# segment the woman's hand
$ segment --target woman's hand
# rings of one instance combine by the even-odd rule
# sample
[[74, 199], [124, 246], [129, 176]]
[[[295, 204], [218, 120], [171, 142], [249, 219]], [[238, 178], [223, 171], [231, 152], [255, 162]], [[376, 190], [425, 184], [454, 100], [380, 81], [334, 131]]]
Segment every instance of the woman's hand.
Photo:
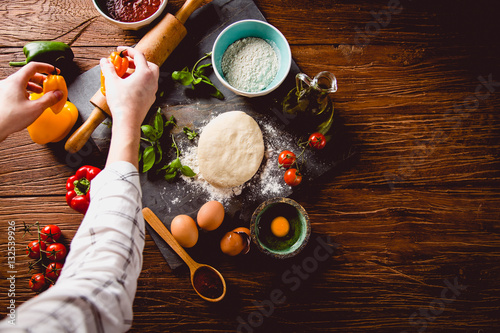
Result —
[[0, 110], [0, 143], [9, 135], [25, 128], [35, 121], [45, 109], [57, 103], [63, 96], [63, 92], [56, 90], [45, 94], [37, 100], [29, 100], [29, 92], [41, 93], [43, 82], [46, 76], [42, 73], [50, 73], [54, 72], [54, 66], [48, 64], [35, 62], [30, 62], [18, 71], [3, 80], [0, 81], [0, 99], [2, 102], [2, 106]]
[[159, 69], [157, 65], [146, 61], [144, 55], [140, 52], [132, 48], [119, 47], [118, 51], [129, 57], [131, 66], [136, 68], [131, 75], [126, 74], [122, 79], [117, 75], [113, 65], [107, 58], [101, 59], [100, 65], [105, 78], [105, 82], [107, 103], [112, 114], [113, 124], [123, 125], [126, 124], [136, 129], [140, 127], [148, 111], [155, 100], [155, 96], [158, 86]]
[[100, 63], [102, 72], [105, 78], [106, 99], [112, 115], [112, 134], [110, 148], [107, 161], [108, 165], [116, 161], [128, 161], [138, 168], [138, 156], [140, 137], [140, 127], [147, 113], [157, 97], [155, 96], [158, 86], [159, 70], [158, 65], [148, 62], [142, 53], [132, 48], [125, 48], [119, 47], [117, 51], [123, 51], [125, 55], [130, 57], [132, 66], [135, 69], [132, 74], [121, 78], [117, 75], [114, 67], [108, 59], [101, 59]]

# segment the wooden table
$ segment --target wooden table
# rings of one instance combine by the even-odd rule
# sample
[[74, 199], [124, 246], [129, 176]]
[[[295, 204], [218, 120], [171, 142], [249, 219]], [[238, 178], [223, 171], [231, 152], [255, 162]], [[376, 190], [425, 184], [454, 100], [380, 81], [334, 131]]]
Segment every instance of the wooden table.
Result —
[[[227, 299], [218, 304], [208, 304], [195, 295], [184, 270], [172, 272], [147, 234], [143, 270], [139, 280], [134, 309], [133, 332], [195, 331], [288, 332], [494, 332], [500, 331], [500, 115], [499, 18], [487, 1], [365, 1], [255, 0], [267, 20], [283, 32], [291, 44], [293, 58], [304, 73], [312, 76], [325, 69], [336, 74], [340, 88], [333, 98], [357, 157], [292, 195], [310, 214], [313, 232], [308, 252], [290, 261], [261, 260], [257, 253], [244, 258], [222, 260], [219, 270], [225, 275], [229, 288]], [[0, 313], [5, 316], [9, 298], [7, 250], [7, 221], [15, 221], [16, 265], [15, 301], [17, 306], [35, 295], [27, 288], [29, 276], [24, 249], [31, 237], [22, 238], [22, 223], [58, 224], [64, 230], [65, 240], [69, 244], [83, 217], [67, 207], [64, 196], [66, 179], [81, 162], [102, 165], [104, 157], [86, 152], [69, 157], [59, 145], [36, 145], [25, 130], [0, 143], [0, 229], [1, 248]], [[5, 0], [0, 4], [0, 78], [15, 72], [7, 61], [22, 59], [21, 47], [30, 40], [56, 40], [71, 43], [81, 72], [92, 68], [117, 45], [134, 45], [144, 32], [122, 31], [99, 17], [90, 0], [19, 1]], [[315, 249], [329, 238], [334, 244], [331, 254]], [[180, 8], [182, 0], [170, 0], [167, 9], [171, 13]]]

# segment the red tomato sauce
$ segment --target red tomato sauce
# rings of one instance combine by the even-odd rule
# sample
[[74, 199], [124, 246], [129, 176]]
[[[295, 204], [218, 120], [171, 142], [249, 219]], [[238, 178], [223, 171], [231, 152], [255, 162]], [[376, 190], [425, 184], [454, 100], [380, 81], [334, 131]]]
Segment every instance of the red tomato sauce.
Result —
[[223, 285], [221, 280], [219, 276], [216, 272], [211, 269], [206, 267], [202, 267], [197, 270], [193, 278], [193, 283], [196, 290], [202, 295], [208, 298], [215, 299], [221, 296], [223, 292]]
[[123, 22], [135, 22], [143, 20], [154, 14], [160, 6], [163, 0], [107, 0], [106, 4], [109, 15], [114, 19]]

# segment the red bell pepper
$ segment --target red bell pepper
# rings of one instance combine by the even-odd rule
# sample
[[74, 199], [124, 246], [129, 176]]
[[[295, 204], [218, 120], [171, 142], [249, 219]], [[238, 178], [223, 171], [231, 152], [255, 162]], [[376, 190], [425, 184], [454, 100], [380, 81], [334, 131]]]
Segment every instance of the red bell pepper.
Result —
[[101, 169], [91, 166], [86, 165], [79, 168], [73, 176], [69, 177], [66, 183], [66, 188], [67, 192], [66, 196], [66, 200], [69, 206], [80, 213], [85, 214], [87, 210], [90, 203], [90, 182], [101, 170]]

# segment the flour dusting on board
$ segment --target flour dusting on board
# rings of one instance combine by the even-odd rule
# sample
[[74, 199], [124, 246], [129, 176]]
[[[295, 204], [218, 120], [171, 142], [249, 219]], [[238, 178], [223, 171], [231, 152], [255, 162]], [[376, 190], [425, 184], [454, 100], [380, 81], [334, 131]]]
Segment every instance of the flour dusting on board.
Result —
[[[209, 200], [215, 200], [224, 203], [234, 197], [238, 196], [245, 190], [255, 197], [273, 197], [281, 194], [289, 188], [283, 180], [283, 170], [278, 169], [278, 155], [283, 150], [293, 141], [293, 137], [287, 138], [283, 137], [283, 134], [278, 135], [278, 132], [272, 124], [266, 122], [265, 124], [259, 123], [263, 135], [265, 146], [265, 154], [261, 165], [259, 169], [252, 179], [242, 185], [231, 188], [217, 188], [208, 183], [199, 172], [199, 168], [197, 160], [197, 147], [196, 143], [191, 142], [180, 148], [182, 152], [180, 158], [182, 165], [188, 165], [197, 175], [192, 178], [181, 176], [182, 181], [189, 183], [193, 187], [207, 193]], [[170, 198], [171, 201], [180, 202], [175, 198]], [[203, 128], [197, 130], [201, 132]]]

